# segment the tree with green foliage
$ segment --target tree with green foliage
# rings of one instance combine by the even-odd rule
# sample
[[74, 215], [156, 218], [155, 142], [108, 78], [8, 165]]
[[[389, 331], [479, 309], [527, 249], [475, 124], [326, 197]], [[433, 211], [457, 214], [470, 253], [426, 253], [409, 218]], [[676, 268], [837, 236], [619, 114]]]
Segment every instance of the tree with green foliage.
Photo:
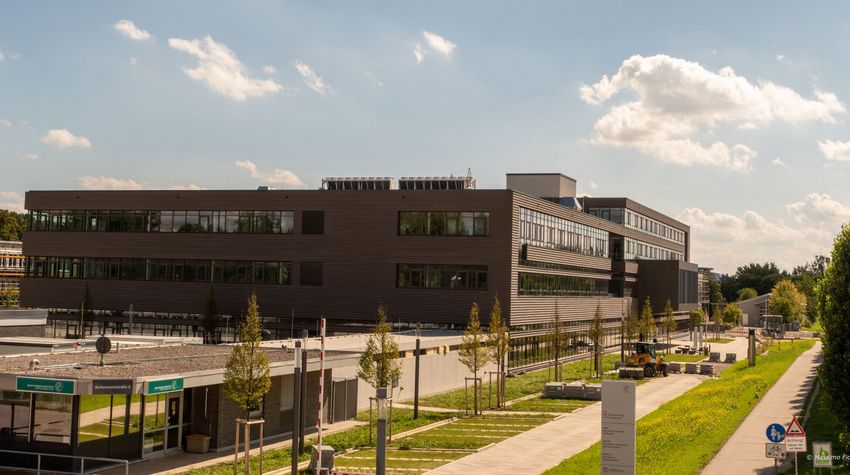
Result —
[[778, 268], [775, 263], [769, 262], [763, 264], [751, 263], [738, 268], [734, 276], [726, 277], [721, 283], [721, 287], [724, 299], [730, 302], [736, 300], [738, 290], [749, 287], [755, 289], [758, 295], [768, 293], [781, 279], [789, 277], [788, 273]]
[[554, 310], [552, 324], [550, 332], [546, 335], [544, 339], [549, 349], [550, 356], [554, 359], [554, 381], [561, 381], [562, 374], [561, 373], [560, 358], [562, 350], [566, 344], [566, 336], [562, 330], [561, 325], [557, 298], [554, 303]]
[[708, 283], [709, 289], [709, 303], [712, 308], [715, 304], [719, 304], [724, 301], [720, 283], [712, 277], [709, 277]]
[[641, 313], [639, 322], [640, 338], [644, 341], [651, 341], [655, 333], [656, 326], [650, 299], [647, 297], [644, 302]]
[[671, 345], [672, 336], [672, 332], [676, 330], [677, 325], [675, 320], [674, 313], [670, 299], [668, 298], [665, 305], [665, 316], [663, 322], [663, 327], [665, 331], [665, 335], [667, 340], [667, 345], [664, 352], [669, 354], [669, 349]]
[[813, 323], [817, 320], [818, 307], [815, 303], [817, 300], [817, 287], [824, 274], [826, 268], [830, 262], [830, 258], [822, 255], [816, 255], [812, 262], [808, 262], [801, 266], [796, 266], [792, 272], [791, 279], [797, 287], [799, 291], [806, 295], [807, 301], [809, 303], [806, 307], [806, 316], [808, 321]]
[[626, 319], [625, 330], [626, 328], [626, 336], [629, 343], [633, 341], [637, 341], [640, 336], [640, 319], [638, 314], [634, 312], [630, 312], [628, 317]]
[[199, 323], [204, 333], [203, 336], [203, 340], [205, 344], [212, 343], [216, 343], [215, 333], [220, 322], [220, 316], [218, 311], [214, 294], [214, 289], [210, 288], [208, 296]]
[[758, 295], [756, 290], [750, 287], [746, 287], [738, 290], [737, 293], [737, 301], [741, 301], [746, 300], [757, 297]]
[[465, 331], [463, 337], [458, 357], [459, 361], [473, 373], [474, 377], [473, 405], [474, 409], [473, 414], [478, 416], [479, 410], [479, 391], [478, 374], [485, 365], [489, 363], [490, 355], [486, 346], [486, 337], [481, 328], [479, 317], [479, 308], [477, 303], [473, 303], [469, 315], [469, 320]]
[[23, 233], [26, 228], [26, 223], [27, 219], [25, 214], [17, 213], [13, 211], [2, 209], [0, 212], [0, 240], [11, 241], [21, 241]]
[[490, 350], [492, 360], [496, 363], [498, 372], [496, 390], [497, 395], [496, 400], [497, 407], [503, 407], [506, 388], [506, 371], [507, 357], [510, 347], [508, 328], [505, 324], [502, 318], [501, 305], [497, 295], [490, 313], [490, 321], [488, 331], [488, 347]]
[[784, 324], [795, 322], [801, 323], [805, 315], [807, 303], [805, 294], [799, 291], [792, 281], [788, 279], [783, 279], [775, 285], [771, 292], [769, 304], [770, 312], [775, 315], [782, 315]]
[[15, 288], [16, 289], [8, 289], [0, 291], [0, 307], [8, 309], [17, 308], [19, 303], [19, 289]]
[[374, 388], [390, 387], [393, 381], [400, 379], [401, 375], [401, 362], [399, 358], [399, 348], [396, 340], [392, 333], [391, 325], [389, 324], [385, 307], [381, 304], [377, 310], [377, 324], [372, 329], [367, 341], [366, 346], [359, 360], [358, 377], [369, 384]]
[[705, 314], [702, 308], [696, 308], [689, 313], [689, 327], [690, 331], [694, 331], [700, 324], [704, 322], [705, 318]]
[[818, 286], [818, 311], [822, 328], [822, 363], [819, 367], [818, 372], [821, 385], [828, 396], [827, 400], [834, 416], [839, 422], [843, 429], [839, 439], [845, 453], [850, 452], [850, 379], [846, 376], [850, 365], [850, 291], [850, 224], [845, 224], [834, 242], [831, 259]]
[[712, 317], [712, 321], [714, 325], [715, 333], [715, 338], [719, 338], [720, 334], [719, 334], [721, 326], [723, 325], [723, 313], [717, 305], [713, 310]]
[[269, 362], [266, 353], [261, 347], [262, 338], [260, 317], [255, 293], [252, 293], [248, 301], [247, 315], [239, 325], [238, 332], [240, 342], [234, 345], [229, 359], [226, 364], [224, 376], [224, 387], [225, 395], [236, 403], [245, 413], [245, 419], [250, 420], [250, 411], [260, 408], [264, 398], [271, 386]]
[[604, 321], [601, 309], [601, 305], [598, 301], [596, 310], [588, 331], [588, 337], [591, 341], [593, 345], [593, 366], [595, 370], [597, 378], [601, 377], [600, 374], [601, 370], [600, 365], [600, 358], [604, 334]]
[[735, 326], [740, 325], [743, 316], [743, 312], [740, 306], [736, 302], [732, 302], [725, 307], [723, 313], [723, 322], [730, 325]]

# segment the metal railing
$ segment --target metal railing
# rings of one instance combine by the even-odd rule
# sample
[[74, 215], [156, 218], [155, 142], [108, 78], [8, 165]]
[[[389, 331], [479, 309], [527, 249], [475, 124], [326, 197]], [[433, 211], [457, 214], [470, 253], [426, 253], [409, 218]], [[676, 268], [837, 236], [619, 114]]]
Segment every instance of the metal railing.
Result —
[[[111, 464], [95, 470], [109, 470], [117, 466], [124, 465], [124, 471], [125, 475], [129, 475], [129, 461], [124, 459], [118, 459], [99, 457], [76, 456], [68, 455], [21, 451], [0, 449], [0, 453], [5, 453], [29, 456], [36, 456], [36, 467], [14, 467], [8, 466], [3, 468], [24, 471], [35, 471], [37, 475], [43, 473], [69, 473], [82, 475], [86, 473], [85, 467], [86, 461], [101, 462], [111, 462]], [[80, 460], [80, 470], [68, 471], [42, 468], [42, 458], [60, 458], [76, 460]]]

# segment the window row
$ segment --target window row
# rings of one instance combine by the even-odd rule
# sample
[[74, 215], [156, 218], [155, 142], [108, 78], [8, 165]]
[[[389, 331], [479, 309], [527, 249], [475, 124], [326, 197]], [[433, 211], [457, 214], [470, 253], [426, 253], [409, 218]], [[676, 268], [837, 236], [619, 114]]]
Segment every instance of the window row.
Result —
[[610, 280], [558, 275], [519, 272], [518, 277], [518, 295], [549, 296], [610, 296], [609, 281]]
[[17, 255], [19, 256], [0, 256], [0, 271], [7, 270], [11, 270], [22, 269], [24, 265], [24, 257]]
[[47, 257], [27, 257], [26, 276], [40, 278], [75, 278], [109, 280], [162, 281], [183, 282], [215, 282], [269, 284], [287, 285], [291, 283], [292, 262], [217, 260], [149, 259], [129, 258], [48, 257]]
[[400, 235], [461, 236], [489, 236], [489, 212], [430, 212], [399, 212], [398, 231]]
[[167, 232], [289, 234], [293, 233], [294, 221], [293, 211], [215, 211], [129, 210], [33, 210], [29, 212], [28, 231], [118, 232]]
[[599, 274], [611, 277], [611, 271], [603, 269], [565, 264], [561, 264], [541, 261], [536, 261], [521, 259], [517, 263], [522, 266], [534, 267], [542, 269], [560, 270], [569, 271], [574, 271]]
[[630, 238], [624, 238], [624, 259], [629, 260], [643, 259], [650, 260], [684, 260], [684, 254], [679, 252], [641, 242]]
[[593, 227], [525, 208], [520, 208], [520, 236], [521, 242], [537, 246], [565, 250], [582, 254], [603, 257], [608, 257], [608, 248], [609, 232]]
[[453, 289], [468, 289], [487, 290], [487, 266], [450, 265], [432, 264], [397, 264], [397, 287], [402, 288], [430, 288]]
[[623, 208], [603, 208], [593, 207], [586, 210], [588, 213], [624, 226], [628, 228], [637, 230], [676, 242], [681, 244], [685, 244], [685, 234], [684, 232], [636, 212]]

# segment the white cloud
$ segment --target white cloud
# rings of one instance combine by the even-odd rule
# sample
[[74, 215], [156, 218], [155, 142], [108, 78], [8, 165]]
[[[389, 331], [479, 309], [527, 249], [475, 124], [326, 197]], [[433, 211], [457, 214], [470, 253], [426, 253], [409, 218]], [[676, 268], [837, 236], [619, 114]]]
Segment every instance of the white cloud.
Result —
[[176, 184], [168, 188], [171, 190], [204, 190], [205, 188], [195, 184]]
[[271, 172], [261, 172], [253, 162], [247, 160], [235, 162], [235, 166], [249, 170], [252, 177], [268, 184], [281, 184], [289, 186], [303, 186], [304, 184], [301, 179], [296, 176], [293, 172], [283, 169], [276, 169]]
[[124, 36], [135, 41], [145, 41], [152, 40], [153, 36], [148, 32], [138, 27], [130, 20], [123, 19], [114, 24], [114, 29]]
[[139, 65], [138, 64], [138, 62], [137, 58], [133, 57], [130, 57], [128, 61], [129, 64], [133, 66]]
[[692, 239], [691, 261], [703, 266], [713, 267], [722, 273], [734, 273], [737, 267], [752, 262], [764, 262], [771, 261], [788, 270], [810, 260], [815, 254], [828, 254], [833, 238], [840, 228], [834, 225], [804, 225], [796, 227], [790, 226], [780, 221], [772, 221], [754, 211], [748, 210], [739, 215], [721, 212], [707, 213], [698, 208], [686, 208], [676, 218], [691, 227]]
[[68, 148], [73, 147], [86, 149], [91, 148], [91, 142], [86, 137], [80, 136], [76, 136], [68, 131], [67, 129], [51, 129], [41, 140], [42, 143], [55, 146], [59, 148]]
[[777, 157], [773, 159], [770, 163], [777, 166], [788, 169], [789, 168], [787, 164], [782, 161], [779, 157]]
[[845, 205], [833, 199], [828, 194], [810, 193], [805, 197], [803, 201], [787, 204], [786, 209], [798, 223], [804, 223], [824, 227], [831, 226], [835, 227], [850, 219], [850, 206]]
[[293, 66], [298, 73], [303, 78], [305, 83], [309, 88], [318, 93], [323, 95], [327, 93], [336, 93], [330, 85], [326, 84], [320, 76], [308, 65], [297, 59], [293, 64]]
[[3, 62], [5, 59], [5, 57], [2, 51], [0, 51], [0, 62]]
[[727, 66], [714, 73], [696, 63], [664, 55], [645, 57], [636, 55], [624, 61], [614, 77], [603, 76], [596, 84], [580, 86], [580, 97], [588, 104], [601, 105], [621, 91], [628, 90], [637, 96], [636, 100], [611, 107], [595, 124], [593, 143], [632, 148], [657, 159], [682, 165], [701, 165], [721, 167], [740, 172], [750, 171], [757, 153], [745, 144], [728, 145], [722, 141], [704, 145], [695, 136], [701, 132], [714, 133], [716, 127], [726, 124], [738, 125], [743, 130], [761, 127], [776, 121], [795, 123], [810, 121], [834, 123], [836, 114], [845, 113], [845, 107], [833, 93], [815, 90], [813, 99], [804, 98], [792, 89], [767, 81], [752, 83]]
[[92, 190], [140, 190], [145, 189], [143, 185], [131, 179], [125, 179], [103, 176], [83, 176], [78, 178], [78, 183], [83, 189]]
[[267, 74], [276, 74], [277, 72], [277, 68], [271, 65], [265, 65], [267, 66], [263, 66], [262, 71]]
[[9, 128], [12, 126], [12, 122], [6, 119], [2, 119], [1, 121], [0, 119], [0, 128]]
[[172, 37], [168, 41], [171, 48], [194, 56], [199, 60], [196, 68], [183, 68], [184, 72], [192, 79], [204, 83], [212, 90], [220, 94], [235, 100], [240, 101], [250, 98], [261, 97], [281, 91], [283, 87], [272, 79], [259, 79], [250, 77], [246, 69], [236, 56], [226, 45], [217, 42], [209, 35], [201, 39], [188, 40]]
[[0, 209], [7, 209], [13, 211], [20, 212], [24, 212], [24, 199], [22, 195], [16, 192], [10, 191], [0, 191]]
[[23, 160], [29, 160], [27, 161], [36, 160], [40, 157], [37, 154], [33, 153], [27, 153], [26, 154], [22, 154], [19, 158]]
[[828, 161], [850, 161], [850, 141], [845, 142], [828, 140], [824, 140], [822, 141], [818, 141], [818, 147]]
[[424, 59], [425, 55], [425, 53], [420, 43], [415, 43], [414, 46], [413, 50], [413, 54], [417, 63], [421, 63]]
[[782, 54], [776, 54], [775, 58], [777, 61], [781, 61], [784, 60], [785, 56]]
[[447, 57], [450, 57], [458, 45], [435, 33], [427, 31], [423, 31], [423, 35], [429, 47], [434, 51]]

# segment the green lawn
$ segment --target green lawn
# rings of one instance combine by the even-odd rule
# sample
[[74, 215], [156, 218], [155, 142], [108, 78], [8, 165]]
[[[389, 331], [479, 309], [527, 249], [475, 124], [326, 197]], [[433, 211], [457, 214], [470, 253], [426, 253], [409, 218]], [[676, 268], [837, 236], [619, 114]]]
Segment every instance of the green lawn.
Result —
[[720, 337], [722, 338], [707, 338], [705, 341], [709, 343], [718, 343], [722, 344], [729, 343], [734, 341], [734, 338], [726, 338]]
[[570, 399], [551, 399], [539, 397], [522, 401], [507, 406], [506, 411], [513, 411], [547, 412], [554, 413], [562, 412], [565, 413], [572, 412], [577, 409], [596, 403], [597, 401], [580, 400]]
[[[394, 469], [402, 469], [406, 473], [412, 473], [417, 470], [421, 472], [427, 471], [463, 457], [473, 452], [469, 451], [426, 450], [408, 449], [390, 449], [387, 453], [387, 469], [390, 473]], [[355, 471], [359, 470], [374, 471], [376, 454], [374, 449], [358, 451], [335, 459], [335, 469], [345, 471]]]
[[[542, 392], [544, 383], [551, 381], [550, 375], [554, 373], [554, 369], [542, 369], [507, 379], [506, 397], [508, 401], [516, 399], [533, 394]], [[466, 409], [466, 393], [464, 389], [459, 389], [419, 399], [420, 406], [459, 409]], [[588, 359], [564, 364], [562, 368], [563, 380], [568, 382], [590, 377], [592, 361]], [[621, 360], [619, 354], [609, 354], [602, 357], [602, 366], [604, 370], [613, 369], [613, 364]], [[483, 391], [483, 403], [486, 409], [488, 403], [489, 382], [484, 378]], [[472, 390], [470, 386], [469, 395], [471, 408]], [[495, 404], [495, 394], [493, 394], [493, 404]], [[493, 389], [495, 393], [495, 383]]]
[[395, 443], [399, 448], [408, 449], [476, 449], [495, 443], [524, 432], [552, 420], [550, 416], [522, 416], [500, 415], [498, 416], [485, 416], [462, 418], [457, 421], [417, 434], [399, 440]]
[[704, 355], [700, 354], [691, 355], [687, 354], [670, 354], [668, 355], [663, 355], [664, 361], [671, 362], [697, 362], [702, 360], [706, 358]]
[[[338, 451], [359, 447], [374, 447], [374, 427], [372, 428], [373, 434], [372, 443], [369, 442], [369, 427], [365, 426], [350, 429], [323, 437], [323, 443], [331, 446]], [[453, 415], [447, 414], [431, 413], [420, 411], [418, 419], [412, 420], [412, 410], [404, 409], [393, 409], [393, 433], [399, 433], [446, 419]], [[263, 470], [271, 470], [289, 466], [291, 462], [291, 448], [265, 451]], [[193, 475], [229, 475], [233, 473], [233, 463], [224, 463], [210, 467], [196, 469], [188, 472]], [[251, 465], [252, 474], [258, 470], [258, 459], [252, 456]], [[362, 421], [368, 421], [368, 410], [358, 414], [356, 419]], [[315, 442], [315, 438], [311, 437], [305, 440], [308, 455], [310, 448]], [[308, 460], [309, 456], [302, 453], [300, 460]], [[244, 469], [239, 468], [238, 474]]]
[[[637, 474], [675, 473], [680, 474], [697, 474], [711, 459], [764, 395], [800, 354], [814, 346], [814, 340], [802, 340], [795, 343], [783, 345], [781, 352], [774, 344], [767, 354], [759, 356], [755, 367], [748, 367], [746, 361], [739, 362], [724, 370], [717, 379], [709, 380], [657, 409], [637, 422]], [[560, 474], [600, 474], [601, 444], [597, 443], [585, 450], [544, 473], [551, 475]]]
[[[843, 457], [844, 453], [838, 441], [841, 427], [827, 405], [828, 394], [821, 390], [816, 397], [812, 406], [810, 415], [805, 425], [809, 453], [804, 454], [798, 454], [799, 474], [815, 474], [812, 463], [806, 456], [812, 455], [812, 441], [832, 441], [833, 456]], [[833, 460], [834, 473], [850, 473], [850, 465], [845, 461]], [[820, 469], [823, 473], [829, 469]]]
[[819, 320], [813, 323], [813, 324], [806, 326], [801, 327], [802, 330], [806, 331], [819, 332], [823, 333], [823, 329]]

